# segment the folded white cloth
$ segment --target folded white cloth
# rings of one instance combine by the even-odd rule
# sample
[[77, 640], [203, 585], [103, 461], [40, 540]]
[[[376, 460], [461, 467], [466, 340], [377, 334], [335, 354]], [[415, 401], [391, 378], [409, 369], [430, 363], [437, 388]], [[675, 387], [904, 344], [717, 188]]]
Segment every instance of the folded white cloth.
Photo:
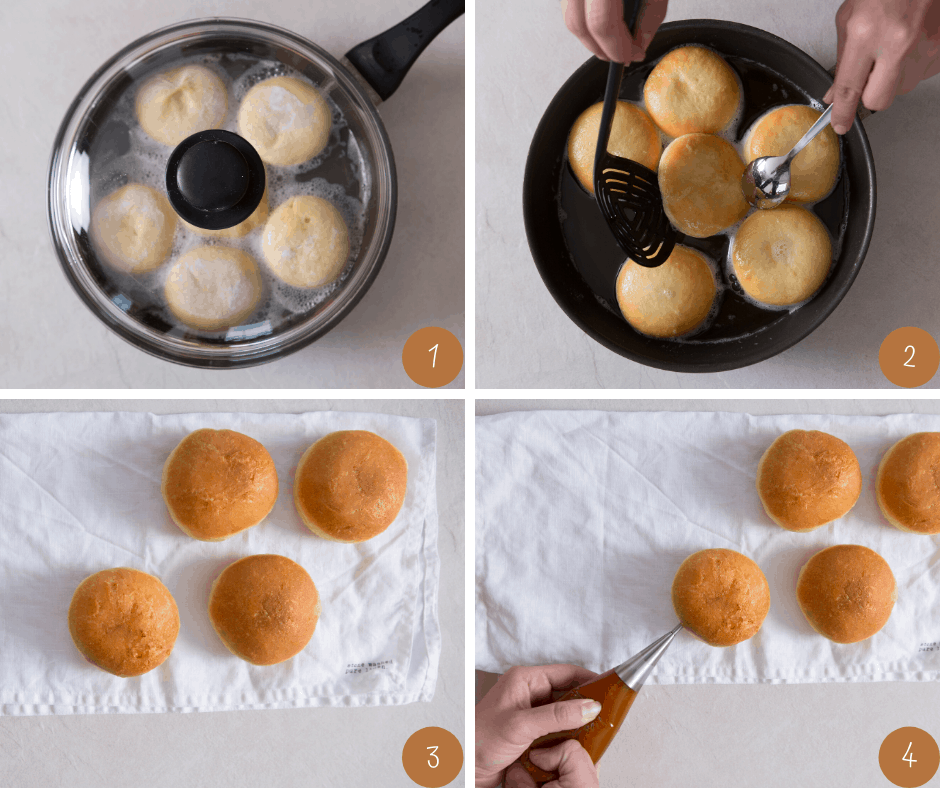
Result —
[[[440, 651], [437, 605], [438, 578], [435, 421], [365, 413], [324, 412], [297, 415], [85, 413], [0, 415], [0, 714], [187, 711], [301, 707], [391, 705], [433, 699]], [[187, 433], [203, 427], [236, 429], [260, 441], [272, 455], [278, 472], [281, 491], [274, 509], [262, 523], [223, 542], [205, 544], [186, 536], [170, 519], [160, 493], [162, 467], [171, 450]], [[408, 490], [400, 515], [385, 533], [359, 545], [339, 544], [314, 536], [303, 524], [292, 503], [293, 479], [298, 461], [309, 445], [330, 431], [367, 428], [398, 446], [408, 462]], [[256, 667], [230, 654], [215, 633], [207, 616], [208, 590], [216, 575], [232, 560], [256, 553], [281, 553], [302, 565], [316, 582], [323, 610], [312, 640], [298, 656], [276, 666]], [[181, 628], [173, 653], [159, 668], [139, 677], [122, 680], [86, 663], [70, 639], [66, 618], [71, 596], [84, 576], [115, 566], [129, 566], [158, 576], [173, 594], [180, 612]]]
[[[897, 415], [887, 417], [781, 416], [758, 417], [727, 413], [624, 413], [555, 411], [506, 414], [476, 419], [476, 667], [501, 673], [513, 665], [571, 662], [599, 672], [615, 666], [675, 626], [670, 590], [676, 570], [687, 555], [704, 548], [732, 548], [756, 560], [768, 579], [773, 603], [763, 627], [753, 639], [732, 648], [712, 648], [681, 632], [652, 675], [651, 683], [750, 682], [801, 682], [940, 679], [940, 538], [899, 532], [884, 521], [875, 499], [874, 480], [882, 454], [897, 440], [916, 431], [940, 431], [939, 416]], [[826, 430], [849, 443], [860, 461], [864, 482], [861, 497], [847, 517], [810, 533], [791, 533], [774, 524], [765, 514], [754, 485], [760, 455], [780, 433], [793, 428]], [[898, 601], [886, 627], [868, 641], [838, 646], [812, 631], [794, 598], [799, 568], [819, 549], [838, 543], [863, 544], [882, 554], [898, 581]]]

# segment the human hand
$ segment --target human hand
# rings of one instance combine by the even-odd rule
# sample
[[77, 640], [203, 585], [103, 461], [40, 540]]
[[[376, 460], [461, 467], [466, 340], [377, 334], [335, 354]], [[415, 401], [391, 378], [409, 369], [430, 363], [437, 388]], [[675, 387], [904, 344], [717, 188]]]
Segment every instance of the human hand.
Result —
[[[570, 739], [552, 748], [530, 750], [529, 757], [533, 764], [548, 772], [557, 773], [558, 777], [545, 785], [545, 788], [599, 788], [599, 781], [597, 769], [590, 756], [577, 740]], [[507, 771], [504, 782], [504, 788], [536, 788], [536, 782], [520, 763], [513, 763]]]
[[833, 103], [832, 128], [839, 134], [844, 134], [852, 126], [859, 98], [867, 109], [880, 110], [888, 108], [897, 94], [908, 92], [921, 81], [940, 72], [940, 0], [846, 0], [835, 15], [838, 38], [837, 70], [834, 84], [825, 95], [824, 103]]
[[[593, 672], [573, 665], [564, 664], [533, 667], [515, 667], [506, 672], [476, 706], [476, 788], [495, 788], [500, 782], [506, 770], [538, 737], [551, 733], [578, 728], [594, 719], [600, 711], [602, 705], [595, 701], [577, 700], [550, 703], [553, 691], [570, 689], [597, 677]], [[533, 762], [541, 768], [556, 770], [568, 780], [558, 788], [594, 788], [597, 784], [596, 769], [579, 742], [571, 740], [552, 748], [534, 751]], [[506, 788], [528, 788], [535, 783], [521, 765], [506, 775]]]
[[641, 60], [645, 57], [645, 52], [657, 29], [662, 23], [667, 11], [668, 0], [646, 0], [638, 22], [636, 39], [631, 35], [624, 21], [623, 0], [562, 0], [562, 10], [566, 26], [590, 51], [603, 60], [625, 63]]

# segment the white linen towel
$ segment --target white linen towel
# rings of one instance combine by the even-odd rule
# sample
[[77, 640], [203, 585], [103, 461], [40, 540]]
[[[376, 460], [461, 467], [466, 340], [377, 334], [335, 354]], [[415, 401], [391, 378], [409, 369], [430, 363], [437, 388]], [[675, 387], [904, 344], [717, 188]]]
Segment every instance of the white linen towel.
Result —
[[[599, 672], [617, 665], [672, 628], [676, 622], [669, 592], [676, 569], [689, 554], [705, 548], [732, 548], [754, 559], [768, 578], [772, 600], [769, 614], [757, 636], [733, 648], [713, 648], [681, 632], [652, 674], [651, 683], [812, 682], [868, 680], [940, 680], [940, 537], [903, 533], [886, 524], [875, 501], [874, 480], [882, 454], [898, 439], [917, 431], [940, 431], [939, 416], [895, 415], [888, 417], [786, 416], [757, 417], [730, 413], [627, 413], [554, 411], [513, 413], [476, 419], [476, 667], [501, 673], [513, 665], [571, 662]], [[778, 434], [795, 428], [827, 431], [848, 442], [860, 461], [864, 483], [860, 499], [847, 517], [809, 533], [791, 533], [774, 524], [765, 514], [755, 488], [758, 460]], [[838, 646], [812, 631], [794, 597], [800, 567], [819, 549], [838, 543], [861, 543], [882, 554], [898, 581], [898, 601], [885, 628], [867, 641]]]
[[[150, 712], [334, 706], [394, 705], [433, 699], [440, 651], [437, 600], [438, 579], [435, 421], [366, 413], [322, 412], [295, 415], [211, 414], [68, 413], [0, 416], [0, 713], [13, 715], [103, 712]], [[302, 453], [323, 434], [342, 429], [370, 429], [396, 445], [408, 461], [408, 487], [402, 511], [386, 532], [359, 545], [339, 544], [314, 536], [303, 524], [293, 505], [293, 476]], [[202, 427], [234, 429], [257, 439], [269, 450], [277, 468], [280, 490], [275, 508], [262, 523], [222, 542], [202, 543], [184, 534], [170, 519], [160, 492], [162, 467], [171, 450], [187, 434]], [[216, 575], [233, 560], [260, 552], [282, 554], [302, 565], [316, 582], [323, 611], [310, 644], [293, 659], [275, 666], [256, 667], [230, 654], [215, 633], [207, 616], [208, 590]], [[66, 617], [71, 596], [83, 577], [116, 565], [132, 567], [158, 576], [174, 596], [180, 612], [181, 628], [173, 653], [160, 667], [140, 677], [119, 679], [86, 663], [70, 639]]]

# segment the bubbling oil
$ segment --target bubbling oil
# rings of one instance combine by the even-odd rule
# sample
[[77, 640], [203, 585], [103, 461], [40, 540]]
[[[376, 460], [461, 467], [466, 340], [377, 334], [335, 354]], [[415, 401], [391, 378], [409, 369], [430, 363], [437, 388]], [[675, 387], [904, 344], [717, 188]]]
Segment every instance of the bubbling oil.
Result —
[[[224, 238], [198, 233], [179, 220], [169, 258], [157, 270], [139, 276], [120, 272], [102, 263], [98, 276], [117, 305], [146, 324], [165, 333], [218, 344], [266, 336], [301, 320], [335, 296], [356, 266], [367, 228], [372, 186], [371, 168], [344, 114], [326, 90], [320, 91], [331, 111], [332, 124], [326, 147], [315, 157], [298, 165], [283, 167], [265, 164], [269, 214], [291, 197], [307, 194], [327, 200], [339, 211], [348, 229], [350, 249], [347, 262], [337, 279], [321, 288], [300, 288], [287, 285], [269, 270], [261, 250], [263, 223], [241, 238]], [[140, 83], [166, 69], [195, 64], [207, 67], [223, 80], [228, 92], [228, 110], [219, 128], [239, 134], [236, 112], [248, 91], [258, 83], [276, 76], [294, 77], [308, 83], [312, 80], [289, 66], [247, 53], [212, 53], [183, 59], [137, 75], [108, 110], [107, 118], [93, 145], [89, 175], [92, 212], [101, 199], [127, 183], [142, 183], [165, 195], [165, 166], [173, 149], [152, 139], [137, 123], [134, 102]], [[244, 250], [256, 260], [263, 279], [263, 292], [257, 309], [238, 326], [212, 333], [182, 324], [165, 305], [164, 288], [169, 271], [182, 254], [201, 245], [220, 245]]]

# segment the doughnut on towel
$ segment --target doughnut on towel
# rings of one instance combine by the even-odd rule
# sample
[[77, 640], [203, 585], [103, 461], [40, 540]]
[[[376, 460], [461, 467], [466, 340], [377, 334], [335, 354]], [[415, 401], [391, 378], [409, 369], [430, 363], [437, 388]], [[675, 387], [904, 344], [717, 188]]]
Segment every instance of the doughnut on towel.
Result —
[[172, 519], [188, 535], [203, 541], [220, 541], [260, 523], [274, 507], [278, 493], [278, 480], [273, 460], [263, 445], [249, 436], [230, 430], [199, 429], [189, 434], [175, 447], [165, 462], [162, 477], [162, 494]]
[[310, 530], [327, 539], [348, 543], [366, 541], [385, 531], [395, 519], [404, 502], [407, 484], [407, 463], [401, 452], [385, 439], [371, 432], [360, 430], [332, 432], [313, 444], [305, 453], [298, 464], [294, 487], [294, 501], [301, 518]]
[[770, 595], [767, 581], [763, 573], [754, 561], [738, 552], [727, 549], [706, 549], [690, 555], [679, 567], [672, 584], [672, 600], [677, 616], [684, 627], [708, 644], [714, 646], [728, 646], [737, 644], [754, 636], [760, 628], [770, 607]]
[[895, 443], [885, 454], [879, 466], [876, 485], [878, 503], [886, 519], [899, 530], [928, 535], [940, 533], [940, 432], [923, 432], [910, 435]]
[[836, 545], [824, 549], [812, 556], [802, 568], [797, 581], [797, 597], [799, 605], [811, 626], [818, 632], [834, 642], [846, 644], [866, 639], [877, 633], [888, 621], [897, 597], [897, 589], [894, 576], [886, 561], [875, 551], [861, 545]]
[[76, 646], [85, 658], [103, 670], [120, 677], [139, 676], [161, 665], [171, 654], [179, 631], [180, 621], [176, 603], [167, 588], [155, 576], [130, 568], [120, 567], [100, 571], [84, 579], [74, 592], [68, 612], [69, 631]]
[[779, 436], [762, 455], [757, 472], [757, 490], [765, 510], [770, 518], [780, 526], [792, 531], [809, 531], [843, 517], [855, 504], [861, 492], [862, 478], [859, 463], [852, 449], [842, 440], [822, 431], [790, 430]]
[[320, 600], [315, 584], [303, 567], [286, 557], [270, 554], [248, 556], [232, 563], [221, 572], [211, 587], [208, 611], [212, 625], [227, 648], [238, 657], [255, 665], [272, 665], [288, 660], [304, 649], [312, 637], [321, 611]]

